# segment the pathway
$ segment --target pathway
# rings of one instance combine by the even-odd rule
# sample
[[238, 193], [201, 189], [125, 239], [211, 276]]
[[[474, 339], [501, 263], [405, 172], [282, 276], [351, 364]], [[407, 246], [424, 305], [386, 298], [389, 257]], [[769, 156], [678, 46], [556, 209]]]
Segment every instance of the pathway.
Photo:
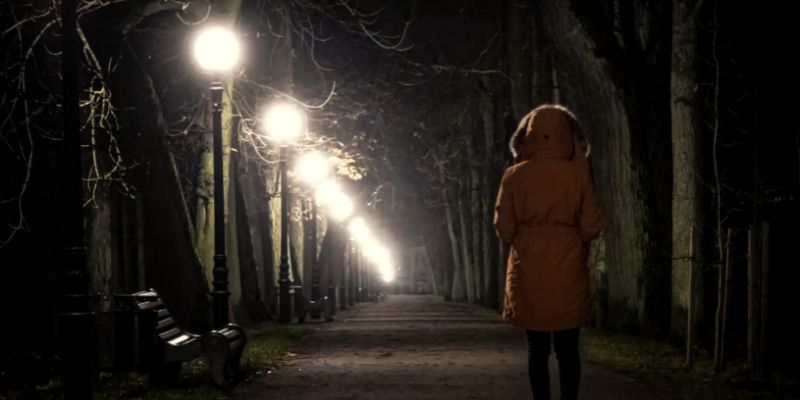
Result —
[[[243, 384], [232, 393], [235, 399], [290, 399], [294, 400], [359, 399], [403, 400], [416, 399], [531, 399], [527, 377], [526, 345], [523, 332], [468, 305], [444, 302], [433, 296], [391, 295], [382, 303], [361, 304], [337, 315], [337, 322], [325, 326], [292, 349], [292, 354], [284, 365], [276, 371]], [[627, 377], [584, 362], [580, 398], [593, 400], [666, 399], [654, 390]], [[551, 389], [554, 399], [558, 399], [557, 369], [555, 356], [551, 356]]]

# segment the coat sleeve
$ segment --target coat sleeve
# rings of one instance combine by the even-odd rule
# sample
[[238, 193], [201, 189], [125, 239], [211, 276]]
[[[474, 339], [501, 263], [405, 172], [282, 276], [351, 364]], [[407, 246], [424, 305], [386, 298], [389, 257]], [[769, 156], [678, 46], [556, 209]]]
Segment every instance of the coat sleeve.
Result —
[[593, 181], [591, 177], [591, 173], [587, 163], [585, 167], [580, 169], [581, 179], [581, 206], [579, 222], [579, 233], [583, 242], [588, 242], [597, 238], [601, 232], [603, 221], [601, 209], [595, 194]]
[[509, 170], [506, 170], [501, 181], [496, 201], [493, 223], [498, 235], [503, 241], [510, 242], [515, 236], [517, 232], [517, 218], [513, 196], [513, 192], [510, 187], [509, 180], [510, 182]]

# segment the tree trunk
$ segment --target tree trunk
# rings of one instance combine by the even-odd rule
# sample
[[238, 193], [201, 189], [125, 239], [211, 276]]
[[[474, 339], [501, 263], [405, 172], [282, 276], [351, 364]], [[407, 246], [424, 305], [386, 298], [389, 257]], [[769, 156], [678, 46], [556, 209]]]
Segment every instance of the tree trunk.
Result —
[[760, 309], [759, 313], [760, 317], [758, 358], [759, 362], [756, 372], [757, 376], [763, 379], [767, 376], [768, 364], [767, 354], [769, 354], [768, 350], [769, 338], [769, 303], [770, 271], [770, 253], [771, 249], [770, 242], [770, 227], [769, 222], [764, 221], [762, 225], [761, 234], [761, 258], [760, 293]]
[[478, 163], [479, 157], [476, 150], [472, 135], [466, 138], [467, 153], [469, 176], [467, 190], [464, 197], [468, 200], [468, 235], [471, 236], [469, 247], [472, 251], [471, 257], [472, 267], [474, 303], [482, 303], [484, 298], [483, 291], [483, 268], [482, 263], [483, 259], [481, 246], [482, 242], [484, 208], [482, 207], [480, 187], [481, 181], [481, 174], [479, 170], [480, 164]]
[[[511, 80], [510, 89], [511, 104], [515, 120], [518, 121], [533, 108], [534, 78], [532, 72], [542, 64], [542, 59], [535, 56], [534, 48], [535, 40], [539, 37], [532, 34], [537, 27], [534, 23], [532, 2], [517, 0], [508, 0], [507, 5], [507, 36], [506, 51], [508, 66], [508, 74]], [[484, 116], [484, 125], [486, 120]]]
[[751, 225], [748, 230], [747, 285], [747, 302], [748, 306], [747, 313], [747, 363], [750, 371], [759, 371], [761, 355], [759, 351], [760, 347], [759, 335], [760, 323], [760, 315], [761, 309], [760, 304], [761, 300], [760, 293], [760, 264], [758, 236], [759, 229], [755, 226]]
[[475, 292], [475, 279], [471, 249], [471, 236], [466, 217], [469, 210], [465, 210], [466, 206], [463, 199], [468, 196], [469, 181], [469, 177], [459, 177], [459, 194], [457, 200], [457, 209], [459, 221], [460, 242], [462, 261], [466, 291], [466, 295], [468, 303], [474, 303], [476, 299]]
[[194, 245], [192, 226], [187, 204], [181, 188], [181, 180], [167, 140], [169, 129], [163, 116], [161, 103], [152, 80], [133, 52], [127, 52], [135, 62], [120, 64], [119, 76], [126, 77], [123, 90], [113, 90], [117, 93], [127, 93], [137, 101], [135, 114], [123, 117], [137, 122], [130, 125], [140, 124], [142, 136], [120, 135], [121, 144], [148, 161], [151, 172], [141, 189], [142, 193], [157, 193], [158, 195], [144, 195], [140, 197], [142, 238], [141, 249], [143, 255], [146, 275], [143, 280], [145, 284], [158, 290], [176, 319], [189, 331], [205, 331], [211, 326], [208, 286], [198, 254]]
[[692, 247], [689, 232], [696, 231], [693, 227], [701, 227], [701, 167], [699, 154], [702, 154], [701, 130], [698, 115], [696, 64], [697, 45], [696, 41], [697, 29], [697, 9], [698, 5], [696, 0], [674, 0], [673, 7], [671, 97], [672, 152], [673, 156], [672, 209], [672, 272], [671, 333], [678, 335], [686, 331], [685, 323], [695, 323], [686, 319], [685, 314], [689, 304], [690, 283], [698, 277], [692, 275], [694, 259], [689, 257], [685, 252]]
[[483, 279], [484, 305], [495, 308], [499, 307], [497, 290], [498, 284], [498, 275], [496, 270], [500, 267], [497, 263], [495, 234], [493, 226], [494, 200], [491, 195], [495, 190], [499, 185], [497, 178], [498, 174], [498, 167], [495, 161], [495, 109], [491, 94], [485, 92], [482, 101], [482, 108], [483, 146], [484, 150], [483, 157], [484, 172], [481, 176], [480, 191], [480, 214], [477, 220], [482, 234], [481, 250], [483, 269]]
[[[554, 74], [553, 59], [553, 51], [550, 40], [545, 29], [545, 23], [543, 19], [541, 7], [538, 3], [535, 3], [532, 11], [532, 17], [533, 25], [530, 30], [532, 49], [531, 56], [533, 59], [533, 66], [530, 70], [532, 74], [531, 79], [533, 83], [531, 97], [531, 108], [541, 104], [554, 102], [554, 95], [556, 90], [553, 78]], [[524, 115], [517, 115], [517, 122]]]
[[[231, 305], [238, 322], [261, 322], [270, 318], [267, 310], [262, 300], [259, 282], [258, 264], [256, 258], [262, 254], [255, 252], [254, 243], [261, 240], [255, 240], [251, 232], [259, 226], [258, 221], [253, 221], [248, 217], [252, 213], [246, 208], [245, 195], [252, 195], [254, 187], [245, 187], [241, 184], [242, 180], [249, 181], [244, 176], [247, 172], [243, 165], [246, 161], [241, 156], [240, 151], [232, 154], [231, 173], [233, 180], [229, 197], [234, 200], [231, 206], [232, 224], [228, 228], [228, 232], [235, 241], [230, 247], [235, 249], [234, 253], [236, 257], [230, 259], [229, 270], [229, 280], [231, 284]], [[232, 143], [235, 148], [240, 148], [239, 139], [241, 116], [237, 115], [233, 118], [232, 137]], [[238, 291], [233, 290], [238, 287]]]
[[442, 161], [437, 159], [436, 162], [439, 175], [440, 184], [442, 185], [442, 197], [452, 257], [453, 265], [452, 285], [450, 289], [451, 297], [452, 301], [465, 301], [466, 295], [464, 277], [464, 268], [461, 257], [460, 250], [460, 246], [456, 232], [456, 223], [453, 208], [453, 202], [451, 198], [448, 194], [448, 184], [444, 166]]
[[[614, 327], [642, 328], [660, 332], [669, 322], [670, 270], [668, 256], [671, 243], [669, 232], [660, 228], [671, 224], [671, 156], [669, 125], [669, 37], [662, 34], [672, 12], [664, 13], [664, 3], [622, 4], [615, 16], [609, 16], [599, 3], [561, 0], [544, 0], [539, 3], [547, 38], [560, 44], [554, 48], [559, 75], [559, 89], [582, 122], [593, 145], [592, 160], [597, 176], [597, 191], [606, 209], [605, 238], [605, 252], [608, 268], [609, 322]], [[617, 36], [615, 22], [624, 29]], [[608, 110], [600, 115], [597, 109]]]
[[726, 328], [729, 279], [731, 244], [731, 229], [728, 227], [724, 247], [721, 251], [724, 255], [720, 261], [718, 268], [718, 279], [717, 298], [716, 321], [714, 343], [714, 372], [718, 373], [724, 370], [725, 358], [724, 352]]

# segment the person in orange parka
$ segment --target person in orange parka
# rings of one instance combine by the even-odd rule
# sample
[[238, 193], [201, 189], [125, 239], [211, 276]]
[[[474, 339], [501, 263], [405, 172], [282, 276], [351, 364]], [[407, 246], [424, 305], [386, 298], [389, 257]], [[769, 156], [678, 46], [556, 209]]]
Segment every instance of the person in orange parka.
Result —
[[568, 109], [557, 105], [544, 105], [536, 108], [523, 118], [511, 141], [511, 147], [517, 163], [506, 170], [501, 182], [495, 206], [494, 225], [500, 238], [511, 243], [507, 268], [503, 316], [510, 323], [526, 330], [529, 348], [528, 372], [534, 399], [550, 399], [548, 362], [552, 340], [559, 362], [559, 373], [562, 399], [577, 399], [580, 377], [580, 361], [578, 346], [580, 327], [587, 322], [590, 305], [588, 266], [588, 243], [599, 236], [602, 225], [600, 208], [594, 192], [592, 176], [588, 161], [588, 147], [577, 119]]

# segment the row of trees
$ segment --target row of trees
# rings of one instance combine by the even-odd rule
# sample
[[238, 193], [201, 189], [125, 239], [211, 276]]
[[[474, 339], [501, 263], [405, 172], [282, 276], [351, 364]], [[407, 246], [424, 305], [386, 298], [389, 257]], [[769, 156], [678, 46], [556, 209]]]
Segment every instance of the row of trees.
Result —
[[[537, 1], [365, 2], [298, 0], [219, 0], [208, 2], [81, 2], [80, 21], [83, 49], [82, 106], [89, 260], [93, 291], [103, 295], [155, 286], [188, 329], [201, 330], [210, 325], [208, 292], [213, 258], [213, 202], [206, 79], [192, 66], [190, 44], [195, 25], [212, 21], [236, 26], [246, 43], [247, 59], [240, 72], [226, 82], [224, 121], [240, 121], [224, 125], [227, 232], [233, 315], [241, 323], [266, 320], [274, 307], [278, 240], [275, 148], [258, 137], [258, 114], [262, 105], [275, 96], [291, 96], [308, 106], [313, 138], [299, 148], [322, 148], [341, 159], [340, 174], [350, 178], [349, 190], [371, 209], [375, 225], [393, 230], [399, 260], [406, 248], [426, 245], [441, 292], [449, 299], [499, 307], [504, 283], [505, 250], [491, 228], [494, 197], [502, 171], [509, 163], [508, 136], [520, 118], [538, 103], [560, 102], [577, 112], [592, 144], [592, 165], [607, 219], [603, 236], [593, 247], [591, 262], [596, 325], [681, 337], [696, 327], [699, 343], [712, 348], [729, 325], [729, 345], [736, 353], [757, 334], [780, 341], [798, 333], [776, 317], [786, 310], [779, 302], [759, 302], [759, 293], [788, 297], [786, 282], [797, 274], [785, 267], [798, 259], [789, 249], [763, 237], [797, 237], [798, 158], [796, 125], [779, 124], [789, 107], [773, 106], [771, 86], [795, 84], [771, 66], [787, 66], [765, 46], [781, 36], [780, 24], [767, 24], [767, 10], [755, 13], [725, 0], [656, 2], [541, 0]], [[20, 318], [52, 335], [55, 319], [55, 286], [60, 247], [60, 148], [57, 8], [50, 3], [8, 2], [2, 4], [3, 95], [2, 156], [3, 273], [16, 285], [1, 295], [21, 299]], [[293, 279], [306, 283], [302, 199], [292, 205]], [[345, 254], [345, 243], [320, 234], [321, 259], [338, 260]], [[731, 265], [728, 282], [717, 283], [723, 265]], [[10, 266], [10, 260], [24, 258], [27, 267]], [[748, 225], [751, 254], [745, 254]]]

